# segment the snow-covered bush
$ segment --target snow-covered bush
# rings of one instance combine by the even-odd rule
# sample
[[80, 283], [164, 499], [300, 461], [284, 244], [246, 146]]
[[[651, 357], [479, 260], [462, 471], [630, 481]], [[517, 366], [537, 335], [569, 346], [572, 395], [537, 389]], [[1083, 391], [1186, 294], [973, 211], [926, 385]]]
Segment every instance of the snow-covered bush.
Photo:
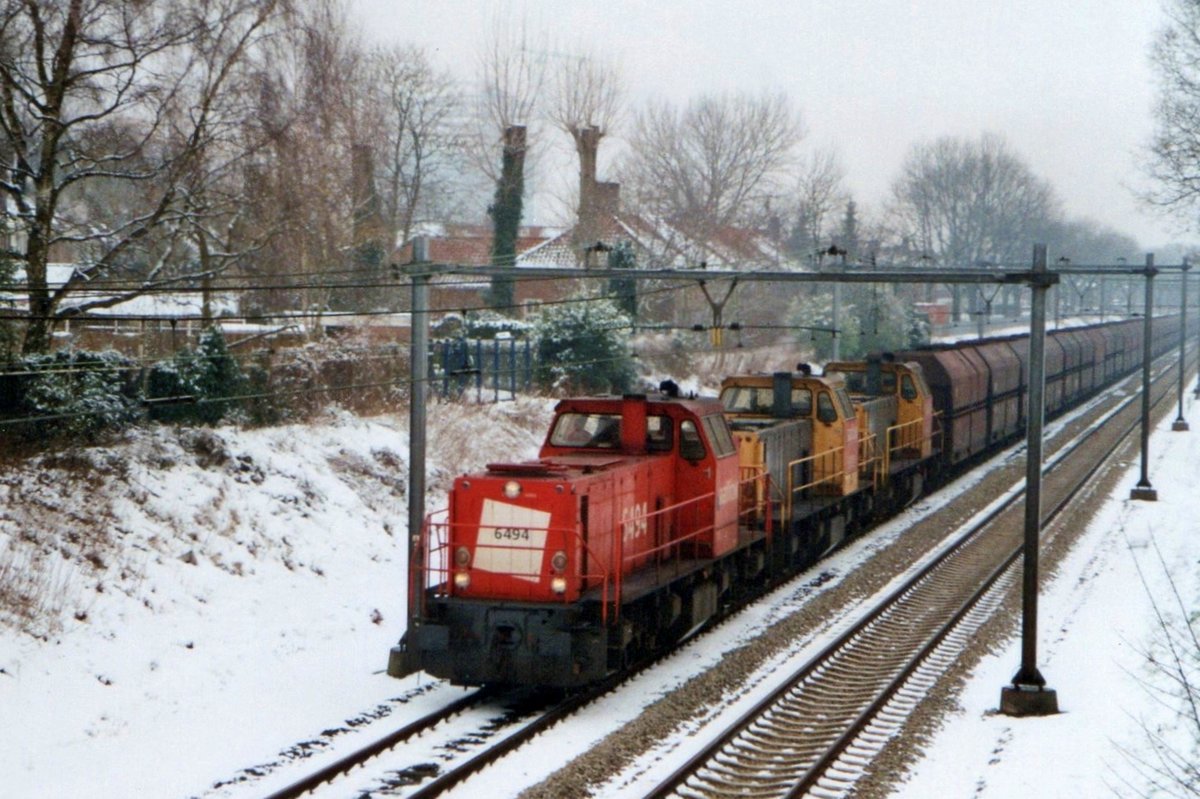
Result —
[[632, 321], [619, 310], [613, 302], [605, 300], [584, 301], [547, 306], [542, 310], [534, 327], [538, 356], [534, 379], [544, 388], [558, 392], [580, 393], [625, 392], [633, 385], [636, 376], [633, 358], [627, 345]]
[[247, 383], [237, 362], [229, 352], [222, 333], [218, 328], [213, 327], [203, 331], [195, 351], [184, 349], [171, 360], [158, 363], [150, 371], [147, 381], [147, 397], [151, 402], [151, 418], [159, 421], [217, 423], [239, 403]]
[[493, 311], [487, 310], [469, 314], [463, 321], [465, 337], [472, 339], [492, 339], [502, 332], [518, 337], [529, 334], [530, 325], [523, 321], [507, 317]]
[[30, 356], [18, 362], [18, 370], [26, 373], [20, 392], [19, 409], [29, 423], [19, 426], [18, 435], [29, 440], [68, 436], [90, 438], [105, 430], [120, 429], [137, 419], [137, 403], [133, 391], [134, 365], [127, 358], [113, 351], [99, 353], [59, 351], [51, 354]]

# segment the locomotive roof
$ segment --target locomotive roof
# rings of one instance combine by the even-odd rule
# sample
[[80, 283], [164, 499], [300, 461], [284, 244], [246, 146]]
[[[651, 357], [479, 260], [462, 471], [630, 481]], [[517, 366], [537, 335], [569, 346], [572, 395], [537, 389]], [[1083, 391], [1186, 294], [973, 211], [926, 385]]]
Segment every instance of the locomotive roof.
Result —
[[[772, 385], [776, 373], [768, 372], [759, 372], [750, 374], [726, 376], [722, 381], [722, 386], [731, 385], [766, 386]], [[795, 372], [790, 372], [791, 380], [795, 383], [799, 381], [810, 381], [829, 386], [837, 386], [844, 382], [840, 376], [818, 375]]]
[[604, 412], [607, 408], [618, 412], [625, 399], [644, 399], [650, 408], [663, 409], [670, 406], [680, 407], [698, 416], [722, 411], [722, 406], [718, 397], [673, 397], [656, 393], [647, 395], [603, 395], [562, 399], [555, 406], [555, 412], [573, 411]]

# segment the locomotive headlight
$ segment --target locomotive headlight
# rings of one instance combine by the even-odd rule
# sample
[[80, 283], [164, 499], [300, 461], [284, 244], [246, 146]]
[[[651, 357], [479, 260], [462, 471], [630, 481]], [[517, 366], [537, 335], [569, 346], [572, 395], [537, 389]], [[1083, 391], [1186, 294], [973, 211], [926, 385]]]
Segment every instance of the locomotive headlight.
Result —
[[521, 493], [521, 485], [516, 481], [507, 481], [504, 486], [503, 492], [506, 497], [510, 499], [516, 499]]
[[464, 589], [468, 588], [471, 582], [469, 573], [465, 572], [456, 572], [454, 578], [454, 583], [457, 589]]
[[568, 562], [566, 553], [562, 551], [558, 551], [552, 556], [551, 563], [551, 567], [555, 572], [560, 574], [565, 571]]
[[461, 546], [456, 549], [454, 558], [456, 566], [465, 569], [470, 565], [471, 556], [470, 551], [467, 546]]
[[557, 594], [565, 594], [567, 586], [566, 578], [561, 577], [554, 577], [551, 581], [551, 590]]

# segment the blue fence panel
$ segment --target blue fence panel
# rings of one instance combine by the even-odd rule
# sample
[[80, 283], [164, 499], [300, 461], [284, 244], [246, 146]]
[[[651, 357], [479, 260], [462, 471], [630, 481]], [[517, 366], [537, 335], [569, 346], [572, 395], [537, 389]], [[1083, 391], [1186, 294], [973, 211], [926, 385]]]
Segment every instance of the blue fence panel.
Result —
[[429, 372], [433, 390], [443, 397], [456, 398], [466, 397], [473, 387], [474, 400], [497, 402], [510, 399], [532, 388], [535, 357], [531, 342], [527, 339], [469, 339], [458, 338], [436, 340], [431, 343]]

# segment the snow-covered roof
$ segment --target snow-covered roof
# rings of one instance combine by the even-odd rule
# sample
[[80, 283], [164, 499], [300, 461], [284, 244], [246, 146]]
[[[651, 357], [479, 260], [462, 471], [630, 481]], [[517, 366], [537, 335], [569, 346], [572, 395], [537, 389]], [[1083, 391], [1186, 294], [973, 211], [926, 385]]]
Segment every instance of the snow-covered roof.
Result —
[[[200, 316], [204, 299], [197, 290], [184, 291], [154, 291], [132, 297], [112, 306], [96, 309], [94, 313], [110, 316], [139, 317], [143, 316], [170, 317]], [[89, 302], [110, 298], [117, 294], [100, 289], [90, 289], [85, 283], [68, 295], [61, 307], [68, 309]], [[75, 272], [76, 265], [68, 263], [49, 263], [47, 267], [47, 286], [52, 291], [62, 288]], [[215, 291], [209, 299], [213, 313], [218, 315], [236, 313], [238, 308], [235, 296]], [[16, 291], [9, 293], [0, 293], [0, 298], [20, 307], [26, 307], [27, 298], [23, 292]], [[12, 282], [18, 286], [26, 281], [26, 274], [24, 268], [17, 268]]]

